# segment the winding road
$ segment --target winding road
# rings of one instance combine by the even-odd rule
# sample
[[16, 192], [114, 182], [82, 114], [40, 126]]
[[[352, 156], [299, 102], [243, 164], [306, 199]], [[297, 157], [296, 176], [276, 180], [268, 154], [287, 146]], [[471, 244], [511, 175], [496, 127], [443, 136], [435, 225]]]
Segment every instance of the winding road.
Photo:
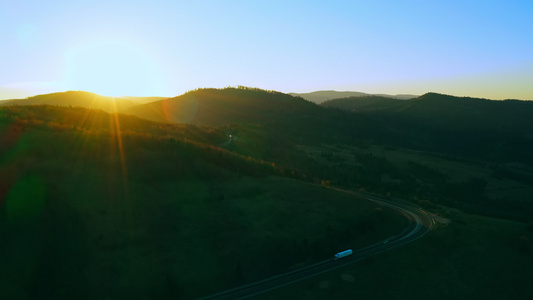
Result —
[[278, 275], [259, 281], [210, 295], [200, 299], [245, 299], [251, 297], [285, 286], [352, 264], [363, 260], [369, 257], [404, 245], [422, 237], [430, 231], [434, 224], [434, 220], [428, 213], [409, 203], [405, 203], [400, 201], [392, 201], [364, 193], [349, 191], [335, 188], [335, 190], [352, 194], [393, 210], [407, 218], [410, 224], [399, 234], [388, 238], [374, 244], [361, 248], [354, 249], [353, 255], [338, 260], [334, 260], [333, 255], [328, 259], [316, 263], [296, 270]]

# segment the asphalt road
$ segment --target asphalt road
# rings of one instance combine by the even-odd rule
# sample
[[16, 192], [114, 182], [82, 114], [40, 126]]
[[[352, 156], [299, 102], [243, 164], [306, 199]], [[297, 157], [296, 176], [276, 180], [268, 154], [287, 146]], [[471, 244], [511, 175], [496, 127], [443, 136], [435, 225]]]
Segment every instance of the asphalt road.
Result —
[[431, 230], [435, 222], [429, 214], [417, 207], [411, 204], [397, 201], [392, 201], [371, 195], [338, 189], [335, 190], [354, 194], [385, 207], [389, 208], [406, 217], [409, 221], [409, 225], [399, 234], [363, 248], [353, 249], [354, 251], [352, 255], [340, 259], [336, 261], [333, 257], [334, 252], [330, 258], [296, 270], [278, 275], [259, 281], [207, 296], [200, 299], [245, 299], [251, 297], [285, 286], [355, 263], [363, 260], [369, 257], [404, 245], [422, 237]]
[[233, 135], [228, 135], [228, 140], [227, 140], [224, 142], [218, 145], [218, 147], [225, 147], [229, 145], [233, 142], [237, 140], [238, 138], [237, 136]]

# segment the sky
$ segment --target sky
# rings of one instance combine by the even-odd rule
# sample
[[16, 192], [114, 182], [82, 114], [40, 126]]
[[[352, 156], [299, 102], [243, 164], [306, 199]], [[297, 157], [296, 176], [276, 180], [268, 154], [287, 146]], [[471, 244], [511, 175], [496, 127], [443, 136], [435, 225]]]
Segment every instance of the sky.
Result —
[[358, 91], [367, 93], [412, 94], [420, 95], [429, 92], [494, 99], [514, 99], [533, 100], [533, 1], [455, 1], [451, 0], [375, 1], [294, 1], [288, 0], [250, 1], [178, 1], [112, 1], [60, 1], [0, 0], [0, 99], [22, 98], [38, 94], [70, 90], [83, 90], [107, 96], [176, 96], [193, 89], [208, 87], [220, 88], [241, 85], [285, 92], [310, 92], [320, 90]]

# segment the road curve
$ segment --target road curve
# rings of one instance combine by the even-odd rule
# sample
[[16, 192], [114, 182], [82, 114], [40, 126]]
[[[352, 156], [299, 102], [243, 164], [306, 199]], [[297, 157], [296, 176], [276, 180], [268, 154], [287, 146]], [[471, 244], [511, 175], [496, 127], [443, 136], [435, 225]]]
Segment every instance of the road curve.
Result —
[[401, 233], [374, 244], [361, 248], [354, 249], [354, 254], [336, 261], [333, 257], [333, 252], [331, 258], [295, 270], [221, 292], [204, 297], [199, 299], [245, 299], [322, 274], [363, 260], [369, 257], [404, 245], [422, 237], [430, 231], [435, 222], [429, 214], [417, 207], [409, 203], [388, 200], [369, 194], [344, 190], [335, 188], [335, 190], [353, 194], [393, 210], [407, 218], [409, 221], [409, 225]]

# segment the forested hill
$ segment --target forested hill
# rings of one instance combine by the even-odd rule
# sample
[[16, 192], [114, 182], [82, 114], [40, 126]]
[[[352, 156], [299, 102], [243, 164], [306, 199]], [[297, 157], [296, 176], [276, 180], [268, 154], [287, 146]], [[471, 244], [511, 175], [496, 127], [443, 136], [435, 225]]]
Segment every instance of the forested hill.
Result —
[[300, 98], [277, 92], [248, 88], [236, 88], [210, 89], [200, 89], [186, 93], [180, 96], [137, 106], [124, 110], [124, 113], [132, 114], [146, 119], [160, 122], [181, 123], [190, 123], [206, 125], [218, 125], [232, 123], [274, 123], [293, 115], [315, 115], [321, 112], [321, 108], [312, 103]]
[[388, 119], [401, 120], [412, 123], [421, 122], [433, 128], [442, 128], [468, 131], [473, 129], [493, 132], [514, 131], [533, 134], [531, 124], [533, 124], [533, 101], [506, 100], [500, 101], [466, 97], [457, 97], [434, 93], [429, 93], [411, 100], [398, 100], [381, 97], [355, 97], [331, 100], [322, 104], [323, 107], [338, 108], [362, 115], [376, 117], [384, 117]]
[[354, 118], [365, 117], [386, 125], [389, 129], [387, 135], [380, 137], [385, 142], [411, 148], [502, 161], [517, 161], [533, 163], [529, 155], [533, 150], [533, 101], [506, 100], [502, 101], [463, 97], [457, 97], [433, 93], [429, 93], [415, 99], [409, 100], [398, 100], [375, 97], [350, 98], [333, 100], [326, 102], [321, 106], [341, 109], [353, 112]]
[[427, 122], [432, 122], [436, 127], [440, 126], [464, 130], [468, 130], [472, 128], [498, 132], [507, 131], [515, 131], [524, 132], [530, 130], [533, 119], [533, 101], [509, 100], [500, 101], [466, 97], [457, 97], [446, 95], [433, 93], [429, 93], [415, 99], [405, 102], [402, 106], [396, 107], [390, 107], [386, 110], [382, 110], [382, 113], [396, 116], [402, 118], [409, 118]]

